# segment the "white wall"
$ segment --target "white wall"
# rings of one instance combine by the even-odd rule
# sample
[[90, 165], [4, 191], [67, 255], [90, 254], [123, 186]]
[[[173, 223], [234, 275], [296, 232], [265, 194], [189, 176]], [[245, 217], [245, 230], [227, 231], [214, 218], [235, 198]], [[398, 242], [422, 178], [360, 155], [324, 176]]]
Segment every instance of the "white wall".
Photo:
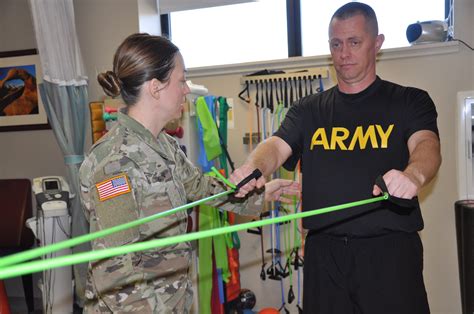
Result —
[[[74, 5], [77, 32], [82, 55], [84, 62], [86, 73], [89, 78], [88, 92], [90, 101], [99, 101], [104, 99], [105, 95], [96, 78], [99, 73], [113, 69], [113, 57], [116, 49], [123, 40], [128, 35], [139, 31], [139, 17], [137, 1], [121, 0], [75, 0]], [[90, 148], [92, 141], [90, 125], [88, 125], [86, 140], [86, 146], [85, 153]]]
[[17, 1], [13, 0], [2, 0], [0, 3], [0, 10], [1, 14], [0, 23], [0, 30], [3, 30], [0, 34], [0, 51], [5, 51], [20, 50], [36, 48], [36, 42], [34, 37], [33, 26], [28, 4], [27, 0], [21, 0]]
[[138, 7], [136, 0], [75, 0], [74, 5], [77, 31], [82, 54], [86, 68], [86, 72], [89, 77], [89, 97], [90, 101], [103, 99], [103, 91], [97, 82], [96, 78], [98, 73], [113, 69], [112, 68], [113, 57], [116, 49], [126, 36], [139, 30]]

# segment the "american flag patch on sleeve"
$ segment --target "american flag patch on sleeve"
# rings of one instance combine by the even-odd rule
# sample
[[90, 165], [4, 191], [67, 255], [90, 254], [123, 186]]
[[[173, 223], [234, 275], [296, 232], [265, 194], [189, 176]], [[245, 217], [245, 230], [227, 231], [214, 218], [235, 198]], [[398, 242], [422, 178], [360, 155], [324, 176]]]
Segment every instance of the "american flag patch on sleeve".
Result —
[[106, 180], [96, 184], [96, 188], [97, 188], [100, 202], [126, 193], [131, 191], [130, 185], [126, 175], [124, 174], [117, 176]]

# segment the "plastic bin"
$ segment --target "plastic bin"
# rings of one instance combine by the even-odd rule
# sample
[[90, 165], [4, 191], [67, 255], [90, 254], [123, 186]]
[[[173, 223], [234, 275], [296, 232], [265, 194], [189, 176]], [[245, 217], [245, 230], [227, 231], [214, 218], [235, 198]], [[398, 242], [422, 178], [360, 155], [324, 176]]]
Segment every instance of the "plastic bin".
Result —
[[458, 253], [459, 272], [461, 293], [462, 310], [464, 314], [470, 314], [474, 313], [474, 200], [460, 200], [455, 203], [455, 212], [456, 230]]

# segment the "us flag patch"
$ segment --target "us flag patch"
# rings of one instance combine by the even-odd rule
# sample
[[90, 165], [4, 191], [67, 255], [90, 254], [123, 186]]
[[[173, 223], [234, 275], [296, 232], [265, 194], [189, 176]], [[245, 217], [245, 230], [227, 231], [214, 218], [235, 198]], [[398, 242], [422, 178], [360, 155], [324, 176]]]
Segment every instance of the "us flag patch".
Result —
[[108, 179], [97, 184], [96, 185], [97, 191], [98, 189], [99, 200], [102, 201], [127, 193], [131, 191], [130, 185], [127, 178], [125, 174]]

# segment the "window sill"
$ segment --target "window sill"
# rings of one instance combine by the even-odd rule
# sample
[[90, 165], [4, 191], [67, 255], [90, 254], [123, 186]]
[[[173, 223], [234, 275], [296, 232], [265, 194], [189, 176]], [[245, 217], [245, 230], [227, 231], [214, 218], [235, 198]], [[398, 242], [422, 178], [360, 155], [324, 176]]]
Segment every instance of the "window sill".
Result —
[[[304, 57], [295, 57], [283, 59], [255, 62], [225, 65], [191, 68], [187, 71], [187, 77], [192, 78], [222, 75], [230, 75], [235, 74], [244, 75], [264, 69], [273, 70], [291, 70], [314, 67], [328, 66], [333, 65], [329, 54], [320, 56]], [[451, 41], [449, 42], [422, 44], [400, 48], [383, 49], [379, 55], [377, 60], [386, 60], [425, 56], [454, 53], [459, 52], [459, 41]]]

